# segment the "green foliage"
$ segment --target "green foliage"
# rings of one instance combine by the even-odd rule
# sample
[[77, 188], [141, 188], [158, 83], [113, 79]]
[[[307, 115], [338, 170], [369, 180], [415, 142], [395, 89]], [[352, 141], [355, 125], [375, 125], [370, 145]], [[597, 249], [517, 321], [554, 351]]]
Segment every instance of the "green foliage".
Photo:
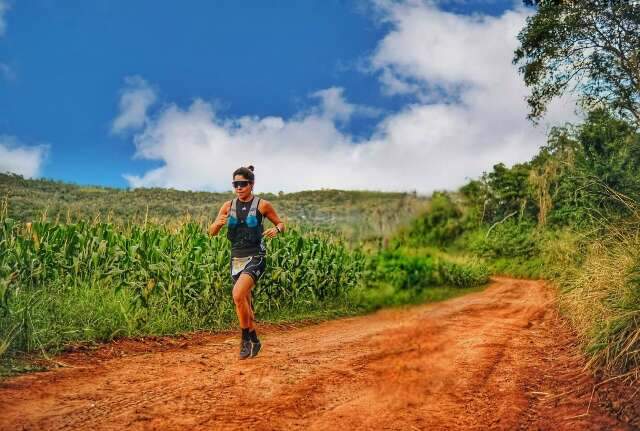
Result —
[[487, 258], [498, 258], [502, 257], [515, 258], [531, 258], [539, 254], [538, 241], [534, 224], [530, 222], [519, 222], [516, 220], [510, 219], [501, 224], [495, 225], [494, 229], [488, 232], [477, 231], [475, 235], [470, 239], [469, 245], [469, 249], [481, 256]]
[[[0, 348], [8, 352], [58, 349], [69, 341], [106, 340], [118, 335], [158, 334], [203, 328], [221, 328], [234, 321], [235, 315], [230, 295], [229, 256], [228, 245], [222, 236], [210, 238], [198, 224], [188, 223], [172, 229], [156, 224], [133, 225], [123, 228], [107, 223], [73, 223], [64, 225], [38, 221], [29, 226], [7, 217], [0, 217]], [[344, 302], [361, 277], [364, 256], [322, 233], [305, 233], [289, 230], [287, 234], [270, 241], [267, 270], [254, 291], [254, 306], [259, 314], [278, 313], [282, 310], [322, 310], [323, 304]]]
[[467, 262], [461, 263], [444, 260], [438, 260], [438, 270], [441, 280], [444, 285], [453, 286], [460, 288], [467, 288], [479, 286], [486, 284], [489, 280], [490, 271], [487, 266], [479, 262]]
[[511, 215], [517, 215], [520, 220], [524, 219], [529, 220], [535, 219], [535, 209], [532, 202], [529, 183], [530, 167], [528, 164], [516, 164], [511, 168], [507, 168], [504, 164], [500, 163], [493, 167], [493, 170], [483, 176], [483, 180], [486, 185], [486, 204], [483, 221], [487, 223], [494, 223], [503, 219]]
[[546, 185], [550, 203], [549, 221], [553, 224], [586, 227], [595, 224], [608, 223], [630, 215], [630, 202], [640, 200], [640, 134], [628, 124], [612, 117], [607, 111], [599, 110], [590, 113], [583, 125], [555, 129], [550, 136], [549, 143], [532, 162], [538, 171], [546, 174]]
[[418, 253], [411, 254], [399, 249], [394, 250], [386, 250], [370, 258], [367, 267], [369, 280], [387, 283], [397, 290], [414, 290], [418, 291], [429, 287], [445, 285], [460, 288], [468, 288], [482, 285], [488, 282], [489, 274], [487, 267], [476, 261], [470, 261], [456, 262], [439, 257], [435, 257], [428, 254]]
[[[600, 109], [590, 113], [585, 122], [577, 126], [558, 127], [551, 131], [548, 142], [530, 162], [515, 165], [509, 168], [502, 164], [497, 164], [479, 180], [473, 180], [460, 189], [459, 213], [464, 214], [462, 225], [466, 231], [485, 223], [490, 225], [513, 218], [528, 225], [537, 222], [541, 225], [572, 226], [588, 228], [608, 223], [630, 215], [630, 202], [640, 200], [640, 133], [631, 125], [614, 117], [608, 111]], [[417, 235], [429, 242], [440, 232], [425, 223], [422, 230], [414, 229]], [[440, 220], [440, 226], [460, 226], [460, 216], [456, 215], [445, 221]]]
[[431, 256], [409, 256], [397, 251], [384, 251], [373, 257], [369, 263], [369, 269], [371, 273], [369, 277], [373, 280], [382, 280], [388, 283], [397, 289], [413, 289], [418, 290], [430, 286], [437, 285], [439, 281], [436, 264]]
[[538, 6], [536, 14], [530, 17], [518, 37], [520, 45], [515, 52], [514, 63], [518, 64], [526, 85], [531, 88], [531, 93], [527, 100], [530, 106], [530, 118], [537, 119], [542, 116], [551, 100], [569, 91], [576, 93], [581, 97], [582, 104], [589, 109], [605, 105], [621, 116], [640, 124], [640, 68], [638, 64], [638, 48], [640, 44], [640, 5], [630, 1], [604, 1], [600, 0], [556, 1], [524, 0], [529, 4], [534, 3]]
[[429, 245], [445, 245], [453, 241], [463, 230], [463, 216], [462, 212], [454, 202], [450, 194], [443, 192], [434, 192], [427, 211], [413, 220], [409, 226], [399, 231], [393, 240], [395, 244], [409, 244], [414, 246]]

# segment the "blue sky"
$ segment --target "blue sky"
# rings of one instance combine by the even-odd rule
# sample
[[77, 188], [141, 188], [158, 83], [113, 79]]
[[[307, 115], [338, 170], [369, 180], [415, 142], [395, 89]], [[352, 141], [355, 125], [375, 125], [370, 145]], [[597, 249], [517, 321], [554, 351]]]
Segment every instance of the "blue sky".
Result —
[[[485, 166], [503, 155], [508, 163], [529, 157], [545, 134], [525, 122], [526, 107], [518, 107], [522, 127], [529, 130], [518, 138], [519, 130], [503, 130], [467, 148], [483, 130], [468, 136], [457, 136], [458, 130], [486, 122], [486, 109], [473, 101], [499, 89], [491, 76], [514, 71], [509, 61], [518, 27], [530, 11], [511, 1], [386, 2], [333, 0], [301, 1], [189, 1], [185, 2], [45, 0], [0, 0], [0, 158], [0, 169], [71, 182], [122, 187], [153, 186], [211, 190], [228, 189], [228, 176], [235, 167], [256, 161], [258, 179], [262, 171], [264, 189], [285, 191], [326, 187], [429, 191], [435, 188], [452, 187], [481, 172], [480, 164], [452, 171], [442, 170], [442, 164], [466, 164], [469, 151]], [[515, 72], [512, 85], [504, 87], [505, 92], [520, 92], [504, 103], [522, 104], [522, 87]], [[478, 51], [477, 42], [489, 51], [468, 67], [458, 63]], [[134, 114], [122, 100], [128, 97], [140, 109]], [[451, 119], [451, 130], [439, 130]], [[464, 71], [477, 66], [477, 75]], [[462, 142], [457, 148], [449, 139]], [[565, 108], [558, 118], [568, 116]]]

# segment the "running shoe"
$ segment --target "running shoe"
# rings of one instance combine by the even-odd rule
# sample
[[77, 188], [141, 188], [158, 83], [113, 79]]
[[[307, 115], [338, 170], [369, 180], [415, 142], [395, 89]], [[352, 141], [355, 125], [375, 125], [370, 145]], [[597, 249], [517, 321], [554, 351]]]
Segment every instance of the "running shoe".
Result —
[[241, 346], [240, 353], [239, 355], [240, 359], [245, 359], [252, 355], [252, 344], [250, 340], [243, 340], [241, 342]]
[[251, 356], [252, 358], [256, 356], [259, 352], [261, 348], [261, 343], [259, 340], [256, 342], [252, 342], [251, 345], [252, 345], [251, 352]]

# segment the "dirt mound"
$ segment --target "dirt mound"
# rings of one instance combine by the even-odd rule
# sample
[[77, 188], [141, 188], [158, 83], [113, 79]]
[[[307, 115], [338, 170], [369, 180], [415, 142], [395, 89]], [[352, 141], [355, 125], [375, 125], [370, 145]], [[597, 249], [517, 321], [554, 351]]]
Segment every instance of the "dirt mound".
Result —
[[10, 379], [0, 384], [0, 429], [88, 429], [93, 430], [150, 429], [167, 430], [256, 429], [358, 429], [362, 430], [461, 429], [541, 429], [556, 430], [629, 429], [602, 409], [592, 395], [593, 380], [583, 371], [584, 361], [573, 344], [571, 333], [554, 311], [552, 292], [540, 282], [498, 279], [486, 290], [437, 304], [382, 311], [368, 316], [338, 320], [294, 329], [268, 327], [262, 332], [263, 352], [253, 360], [237, 361], [238, 341], [235, 334], [200, 335], [171, 342], [158, 338], [137, 343], [111, 344], [91, 354], [76, 352], [59, 359], [70, 367]]

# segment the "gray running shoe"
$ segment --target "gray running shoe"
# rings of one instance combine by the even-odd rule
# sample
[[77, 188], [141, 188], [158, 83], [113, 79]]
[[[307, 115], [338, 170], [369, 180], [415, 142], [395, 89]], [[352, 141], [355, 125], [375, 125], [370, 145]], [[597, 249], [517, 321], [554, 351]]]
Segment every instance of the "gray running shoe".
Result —
[[259, 352], [261, 348], [261, 342], [259, 341], [257, 342], [252, 342], [251, 345], [252, 345], [251, 350], [251, 356], [252, 358], [256, 356]]
[[239, 357], [241, 359], [245, 359], [252, 355], [252, 344], [250, 340], [242, 340], [241, 343], [241, 347]]

